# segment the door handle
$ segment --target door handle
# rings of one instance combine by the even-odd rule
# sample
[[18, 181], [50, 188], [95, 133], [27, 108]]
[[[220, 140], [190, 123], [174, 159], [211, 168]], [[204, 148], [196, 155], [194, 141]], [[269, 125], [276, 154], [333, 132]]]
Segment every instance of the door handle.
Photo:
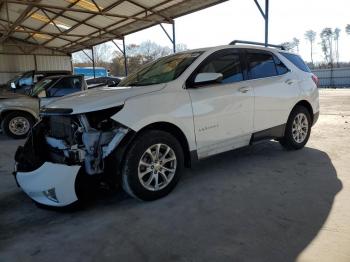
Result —
[[238, 91], [242, 93], [246, 93], [251, 89], [248, 87], [241, 87], [241, 89], [240, 87]]

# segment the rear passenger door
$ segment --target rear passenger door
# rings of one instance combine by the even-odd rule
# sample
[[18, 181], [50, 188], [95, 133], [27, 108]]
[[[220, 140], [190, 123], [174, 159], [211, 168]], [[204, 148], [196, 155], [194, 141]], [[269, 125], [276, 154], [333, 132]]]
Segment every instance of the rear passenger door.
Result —
[[296, 75], [289, 70], [279, 59], [277, 56], [270, 52], [263, 50], [246, 50], [245, 54], [246, 66], [246, 72], [249, 86], [253, 88], [255, 101], [254, 104], [254, 132], [257, 132], [281, 125], [286, 123], [291, 108], [295, 103], [299, 93], [298, 82]]

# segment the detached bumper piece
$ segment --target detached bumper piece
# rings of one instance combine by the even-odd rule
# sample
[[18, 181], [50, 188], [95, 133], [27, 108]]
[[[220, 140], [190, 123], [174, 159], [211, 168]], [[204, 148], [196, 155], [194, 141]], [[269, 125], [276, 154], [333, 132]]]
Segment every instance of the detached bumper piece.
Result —
[[41, 204], [51, 206], [57, 206], [57, 207], [70, 205], [78, 200], [75, 190], [75, 181], [81, 166], [68, 166], [68, 165], [45, 162], [42, 166], [35, 170], [30, 172], [17, 172], [15, 176], [19, 185], [26, 194], [35, 201]]

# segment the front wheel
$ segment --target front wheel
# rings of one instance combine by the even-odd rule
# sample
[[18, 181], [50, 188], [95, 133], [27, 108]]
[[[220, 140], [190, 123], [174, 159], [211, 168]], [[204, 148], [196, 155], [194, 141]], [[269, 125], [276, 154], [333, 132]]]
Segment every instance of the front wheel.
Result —
[[303, 148], [307, 142], [309, 138], [311, 130], [311, 117], [309, 111], [305, 107], [301, 106], [296, 106], [291, 113], [288, 120], [285, 131], [284, 137], [280, 140], [280, 144], [284, 147], [289, 150], [295, 150]]
[[151, 130], [145, 132], [135, 139], [127, 153], [125, 158], [124, 165], [122, 169], [122, 182], [124, 190], [130, 195], [139, 199], [147, 201], [160, 198], [168, 194], [176, 185], [180, 177], [180, 173], [184, 163], [183, 151], [181, 146], [177, 139], [170, 134], [166, 132], [155, 130]]
[[5, 116], [2, 122], [2, 129], [5, 134], [10, 137], [17, 139], [25, 138], [28, 134], [34, 123], [34, 119], [30, 114], [25, 112], [16, 111], [10, 113]]

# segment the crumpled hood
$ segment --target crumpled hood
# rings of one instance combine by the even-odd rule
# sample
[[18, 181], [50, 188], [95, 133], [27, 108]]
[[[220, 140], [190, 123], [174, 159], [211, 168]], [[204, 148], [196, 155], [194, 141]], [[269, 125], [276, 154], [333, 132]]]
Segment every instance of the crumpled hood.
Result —
[[118, 106], [123, 104], [128, 98], [152, 92], [160, 90], [165, 87], [165, 84], [158, 84], [160, 85], [129, 87], [105, 87], [90, 89], [83, 91], [78, 92], [59, 98], [57, 98], [53, 101], [47, 104], [44, 108], [55, 109], [71, 109], [73, 110], [72, 114], [77, 114], [91, 112], [101, 110]]

